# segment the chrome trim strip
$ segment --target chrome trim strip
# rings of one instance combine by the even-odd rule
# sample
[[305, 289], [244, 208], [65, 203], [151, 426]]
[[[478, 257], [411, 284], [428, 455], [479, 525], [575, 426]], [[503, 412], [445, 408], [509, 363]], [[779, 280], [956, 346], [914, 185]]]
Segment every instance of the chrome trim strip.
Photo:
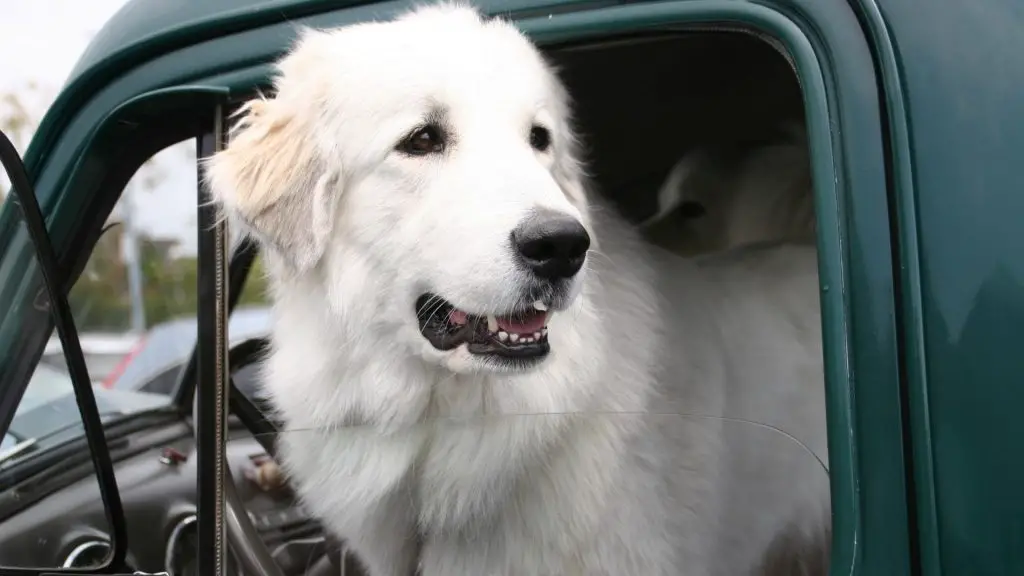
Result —
[[[61, 566], [63, 568], [86, 568], [81, 566], [75, 566], [75, 563], [82, 554], [88, 550], [95, 547], [100, 547], [104, 548], [109, 552], [111, 546], [109, 542], [101, 539], [90, 539], [79, 544], [72, 549], [64, 560]], [[98, 567], [102, 566], [102, 562], [94, 566], [88, 567]]]
[[192, 513], [184, 516], [175, 524], [167, 541], [165, 551], [164, 567], [166, 573], [170, 576], [175, 576], [171, 565], [173, 558], [173, 551], [184, 530], [190, 526], [196, 524], [197, 520], [196, 514]]

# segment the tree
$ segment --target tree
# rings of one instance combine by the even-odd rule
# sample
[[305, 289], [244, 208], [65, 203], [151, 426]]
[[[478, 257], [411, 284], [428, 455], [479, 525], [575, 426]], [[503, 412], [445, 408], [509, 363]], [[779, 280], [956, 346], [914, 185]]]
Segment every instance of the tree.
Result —
[[[83, 272], [70, 293], [69, 300], [79, 331], [122, 331], [130, 327], [130, 301], [125, 267], [120, 247], [121, 235], [113, 233], [116, 227], [100, 238]], [[197, 284], [197, 259], [193, 256], [172, 256], [177, 242], [144, 236], [139, 237], [139, 253], [143, 282], [143, 299], [147, 328], [178, 317], [195, 315], [198, 307]], [[265, 274], [261, 258], [257, 258], [251, 269], [239, 300], [239, 305], [267, 305]]]
[[[5, 93], [0, 95], [0, 129], [8, 137], [19, 152], [23, 153], [37, 125], [37, 120], [17, 93]], [[0, 171], [0, 200], [5, 199], [10, 186], [9, 181], [4, 171]], [[34, 88], [34, 84], [29, 84], [30, 88]]]
[[127, 328], [128, 315], [130, 310], [126, 274], [120, 252], [119, 236], [111, 229], [100, 237], [81, 275], [68, 295], [69, 304], [78, 329], [83, 332], [95, 330], [103, 331], [120, 330]]
[[[69, 302], [78, 328], [81, 332], [96, 331], [124, 331], [131, 327], [131, 304], [124, 248], [124, 226], [115, 226], [108, 229], [99, 239], [81, 275], [69, 294]], [[177, 317], [195, 315], [197, 308], [197, 262], [194, 255], [179, 255], [177, 241], [151, 236], [140, 230], [135, 230], [143, 296], [143, 305], [147, 328]], [[30, 82], [16, 92], [0, 93], [0, 127], [19, 151], [24, 151], [35, 131], [44, 109], [51, 99], [37, 84]], [[148, 193], [160, 187], [183, 154], [195, 161], [194, 143], [182, 143], [160, 152], [142, 164], [129, 185], [128, 202], [144, 203]], [[239, 300], [241, 305], [266, 305], [266, 281], [261, 260], [257, 257]], [[114, 212], [112, 223], [128, 209], [123, 196]], [[0, 199], [5, 198], [10, 184], [5, 177], [0, 177]]]
[[269, 304], [267, 280], [267, 274], [261, 257], [257, 256], [253, 263], [240, 296], [238, 304], [240, 305], [265, 306]]

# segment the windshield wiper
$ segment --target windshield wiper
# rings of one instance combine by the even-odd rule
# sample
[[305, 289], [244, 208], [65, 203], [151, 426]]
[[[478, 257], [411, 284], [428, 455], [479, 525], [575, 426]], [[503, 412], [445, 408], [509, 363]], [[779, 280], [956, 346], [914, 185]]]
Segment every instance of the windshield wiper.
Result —
[[[39, 443], [72, 429], [76, 427], [85, 427], [82, 421], [75, 421], [57, 428], [39, 436], [21, 441], [12, 447], [0, 453], [0, 469], [6, 468], [9, 463], [19, 460], [23, 456], [29, 453], [33, 452], [39, 448]], [[98, 414], [102, 423], [109, 416], [118, 416], [130, 414], [120, 411], [109, 411]]]
[[7, 462], [14, 459], [20, 455], [36, 446], [37, 442], [36, 438], [32, 438], [18, 443], [12, 447], [0, 452], [0, 468]]

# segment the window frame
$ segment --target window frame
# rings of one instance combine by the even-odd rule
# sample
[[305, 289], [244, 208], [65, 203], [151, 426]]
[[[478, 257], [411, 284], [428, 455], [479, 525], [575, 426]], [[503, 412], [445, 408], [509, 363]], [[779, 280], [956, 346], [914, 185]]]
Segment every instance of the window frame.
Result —
[[687, 2], [663, 2], [656, 6], [608, 8], [521, 23], [542, 45], [578, 40], [628, 29], [654, 30], [677, 23], [682, 29], [693, 24], [746, 26], [777, 39], [795, 62], [803, 93], [815, 191], [825, 362], [833, 520], [830, 574], [909, 573], [916, 560], [909, 502], [912, 489], [907, 470], [907, 441], [903, 411], [905, 388], [901, 370], [900, 339], [895, 320], [899, 309], [894, 273], [887, 159], [886, 116], [875, 88], [879, 80], [866, 39], [850, 6], [799, 0], [768, 2], [758, 5], [729, 5], [719, 2], [698, 0]]
[[[618, 32], [652, 31], [668, 26], [726, 23], [748, 27], [780, 40], [796, 63], [803, 88], [814, 175], [825, 346], [833, 516], [832, 572], [853, 574], [908, 573], [913, 560], [908, 481], [902, 399], [904, 392], [896, 318], [899, 312], [890, 226], [886, 120], [871, 50], [853, 10], [842, 0], [765, 0], [758, 4], [710, 0], [668, 1], [656, 3], [568, 10], [554, 14], [510, 14], [544, 48]], [[120, 155], [146, 149], [146, 138], [132, 132], [137, 125], [156, 126], [165, 118], [169, 133], [200, 116], [228, 93], [242, 94], [267, 84], [271, 60], [285, 50], [297, 24], [326, 27], [392, 14], [403, 6], [387, 3], [342, 8], [207, 39], [154, 56], [147, 65], [132, 69], [103, 87], [66, 126], [84, 135], [32, 164], [40, 179], [41, 198], [62, 267], [70, 270], [66, 282], [73, 282], [99, 232], [98, 215], [107, 215], [117, 197], [82, 203], [105, 188], [87, 183], [96, 173], [90, 162], [106, 168], [104, 181], [117, 172]], [[0, 218], [0, 270], [24, 270], [25, 242], [13, 236]], [[46, 172], [48, 162], [78, 156], [76, 164]], [[22, 294], [12, 299], [0, 298], [10, 309], [31, 300]], [[12, 333], [11, 317], [0, 319], [0, 336]], [[8, 357], [0, 362], [0, 374], [9, 374]], [[166, 144], [146, 150], [139, 163]]]

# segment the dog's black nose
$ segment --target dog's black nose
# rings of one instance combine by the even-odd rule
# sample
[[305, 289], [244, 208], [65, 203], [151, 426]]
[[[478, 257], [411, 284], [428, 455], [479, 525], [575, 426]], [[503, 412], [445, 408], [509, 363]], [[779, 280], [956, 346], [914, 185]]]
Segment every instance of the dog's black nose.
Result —
[[511, 237], [513, 247], [523, 263], [535, 274], [539, 277], [551, 280], [570, 278], [578, 272], [583, 264], [590, 245], [590, 238], [585, 228], [575, 217], [552, 210], [545, 209], [535, 211], [521, 222], [512, 232]]

